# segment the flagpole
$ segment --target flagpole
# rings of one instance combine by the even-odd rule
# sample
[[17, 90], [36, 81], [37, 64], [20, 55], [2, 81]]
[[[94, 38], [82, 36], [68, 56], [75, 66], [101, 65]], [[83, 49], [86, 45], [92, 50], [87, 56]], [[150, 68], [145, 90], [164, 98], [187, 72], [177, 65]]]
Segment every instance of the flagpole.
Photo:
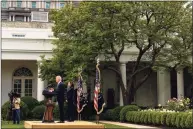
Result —
[[[100, 83], [100, 68], [99, 70], [100, 61], [98, 57], [97, 62], [96, 69], [98, 72], [98, 83]], [[96, 124], [99, 124], [99, 117], [100, 117], [98, 112], [98, 108], [97, 110], [96, 119]], [[98, 103], [98, 94], [97, 96], [97, 103]], [[98, 92], [99, 93], [100, 92], [100, 88]], [[98, 104], [97, 104], [97, 105], [98, 105]]]
[[[81, 84], [77, 84], [79, 85], [77, 89], [77, 96], [78, 94], [77, 98], [79, 95], [79, 100], [78, 98], [79, 102], [80, 102], [80, 94], [81, 94], [79, 90], [80, 90], [80, 85], [81, 85], [82, 88], [82, 81], [83, 80], [82, 77], [81, 72], [82, 74], [82, 66], [79, 70], [78, 79], [78, 83], [81, 83]], [[78, 121], [81, 121], [81, 114], [80, 107], [80, 103], [79, 104], [77, 100], [78, 105], [77, 103], [77, 106], [78, 110], [77, 108], [78, 116]], [[79, 81], [80, 81], [81, 82], [79, 82]]]

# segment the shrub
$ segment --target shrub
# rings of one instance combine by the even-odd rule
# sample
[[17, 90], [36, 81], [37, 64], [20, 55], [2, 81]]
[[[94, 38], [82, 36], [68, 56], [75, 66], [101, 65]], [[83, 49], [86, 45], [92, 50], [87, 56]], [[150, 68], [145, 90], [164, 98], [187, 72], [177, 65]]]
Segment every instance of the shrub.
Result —
[[45, 105], [46, 104], [46, 100], [43, 100], [39, 102], [39, 105]]
[[156, 120], [155, 124], [157, 125], [161, 125], [161, 112], [157, 112], [156, 115]]
[[180, 112], [176, 117], [176, 119], [175, 124], [177, 128], [180, 128], [180, 122], [182, 118], [182, 114]]
[[151, 117], [153, 125], [156, 125], [156, 115], [157, 113], [156, 112], [152, 112]]
[[32, 115], [34, 119], [42, 119], [46, 108], [44, 105], [38, 105], [40, 106], [36, 106], [32, 111]]
[[164, 126], [166, 125], [170, 126], [173, 125], [173, 127], [178, 128], [189, 128], [193, 127], [192, 116], [192, 114], [191, 113], [183, 112], [185, 113], [169, 112], [165, 112], [147, 111], [128, 111], [126, 114], [126, 119], [127, 121], [132, 123], [147, 124], [152, 124]]
[[[58, 120], [59, 116], [59, 107], [60, 106], [56, 105], [53, 112], [54, 116], [54, 118], [57, 118]], [[67, 117], [67, 106], [65, 102], [64, 104], [64, 112], [65, 120]]]
[[112, 120], [113, 119], [112, 116], [114, 116], [113, 113], [113, 109], [111, 109], [107, 110], [104, 114], [104, 119], [107, 120]]
[[123, 107], [124, 106], [122, 106], [114, 108], [112, 112], [113, 112], [112, 115], [112, 120], [115, 121], [119, 121], [120, 119], [120, 112]]
[[129, 111], [138, 111], [140, 108], [138, 106], [134, 105], [128, 105], [126, 106], [125, 106], [121, 109], [120, 114], [120, 121], [123, 122], [126, 120], [126, 113]]
[[171, 118], [171, 125], [174, 126], [175, 126], [176, 116], [179, 114], [177, 113], [172, 113]]
[[163, 112], [162, 114], [161, 112], [161, 125], [166, 125], [166, 118], [168, 113], [167, 112]]
[[186, 119], [188, 116], [188, 114], [186, 113], [182, 113], [182, 117], [180, 121], [180, 126], [181, 128], [185, 128], [185, 123]]
[[177, 99], [175, 98], [168, 100], [167, 104], [167, 108], [168, 110], [181, 111], [185, 111], [189, 109], [190, 103], [190, 99], [188, 98], [181, 97], [181, 99]]
[[192, 121], [193, 118], [191, 113], [189, 113], [187, 117], [185, 122], [185, 126], [186, 128], [190, 128], [193, 127], [193, 119]]
[[[22, 100], [20, 106], [21, 104], [21, 113], [20, 111], [21, 115], [20, 113], [21, 119], [21, 120], [25, 120], [27, 118], [29, 111], [28, 107]], [[6, 120], [6, 118], [9, 106], [10, 106], [10, 101], [7, 101], [6, 104], [5, 102], [1, 108], [2, 112], [1, 116], [2, 114], [2, 119], [5, 120]]]
[[39, 104], [39, 102], [34, 98], [30, 96], [24, 96], [26, 97], [22, 97], [21, 100], [26, 104], [27, 104], [28, 107], [30, 111], [32, 111], [34, 107], [38, 106]]
[[166, 120], [166, 125], [168, 126], [172, 126], [171, 120], [172, 116], [172, 113], [167, 113]]

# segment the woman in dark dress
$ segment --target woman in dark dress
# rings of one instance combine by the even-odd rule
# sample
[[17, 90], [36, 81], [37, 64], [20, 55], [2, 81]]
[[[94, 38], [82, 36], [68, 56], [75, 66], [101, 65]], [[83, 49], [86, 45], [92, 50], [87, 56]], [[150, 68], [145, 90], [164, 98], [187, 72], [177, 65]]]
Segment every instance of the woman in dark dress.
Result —
[[68, 120], [69, 122], [73, 122], [74, 120], [74, 114], [75, 110], [74, 103], [74, 84], [72, 82], [68, 82], [67, 95], [67, 101], [68, 107], [67, 112]]

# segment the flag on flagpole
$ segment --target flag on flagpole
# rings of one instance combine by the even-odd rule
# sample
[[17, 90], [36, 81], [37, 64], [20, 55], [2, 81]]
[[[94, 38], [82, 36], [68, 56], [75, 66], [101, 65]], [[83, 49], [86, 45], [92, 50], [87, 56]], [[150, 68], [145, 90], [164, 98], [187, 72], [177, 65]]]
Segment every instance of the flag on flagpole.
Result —
[[94, 95], [94, 107], [96, 111], [97, 113], [98, 111], [98, 97], [100, 90], [100, 79], [99, 74], [100, 74], [98, 70], [96, 68], [96, 81]]
[[81, 107], [80, 103], [81, 95], [83, 90], [82, 85], [82, 80], [80, 75], [78, 81], [77, 94], [77, 111], [80, 112], [81, 111]]

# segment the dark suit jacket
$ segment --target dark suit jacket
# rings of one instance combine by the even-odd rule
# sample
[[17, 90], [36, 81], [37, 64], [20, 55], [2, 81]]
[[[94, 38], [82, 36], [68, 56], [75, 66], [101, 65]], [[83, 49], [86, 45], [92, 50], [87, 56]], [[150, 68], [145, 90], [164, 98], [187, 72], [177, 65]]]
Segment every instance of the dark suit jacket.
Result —
[[65, 96], [64, 96], [66, 88], [63, 82], [60, 82], [57, 86], [56, 90], [57, 94], [57, 101], [60, 102], [64, 102], [64, 100]]

